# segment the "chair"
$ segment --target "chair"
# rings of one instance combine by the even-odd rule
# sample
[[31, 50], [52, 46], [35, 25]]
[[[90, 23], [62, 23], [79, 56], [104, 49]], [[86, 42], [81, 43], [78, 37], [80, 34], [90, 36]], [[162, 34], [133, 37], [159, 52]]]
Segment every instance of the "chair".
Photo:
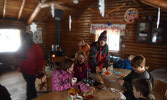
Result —
[[165, 94], [165, 93], [167, 89], [167, 83], [164, 82], [157, 79], [154, 79], [154, 84], [153, 93], [156, 99], [157, 100], [165, 100], [163, 99]]
[[[37, 93], [41, 93], [50, 92], [51, 90], [51, 81], [52, 83], [51, 78], [52, 72], [51, 71], [49, 72], [47, 71], [51, 69], [49, 68], [50, 66], [44, 66], [46, 67], [43, 67], [42, 71], [44, 75], [44, 76], [40, 78], [36, 78], [35, 85], [36, 85]], [[45, 65], [46, 65], [46, 61], [45, 60]]]
[[41, 93], [50, 92], [51, 91], [50, 86], [48, 83], [49, 83], [50, 79], [50, 78], [43, 69], [44, 73], [44, 76], [40, 78], [36, 78], [36, 83], [35, 81], [37, 92], [37, 93]]

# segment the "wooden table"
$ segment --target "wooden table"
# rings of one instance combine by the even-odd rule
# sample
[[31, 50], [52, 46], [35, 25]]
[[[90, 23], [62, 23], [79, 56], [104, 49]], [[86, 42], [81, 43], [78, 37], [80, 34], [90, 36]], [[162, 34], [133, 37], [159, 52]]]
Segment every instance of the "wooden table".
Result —
[[[121, 69], [114, 69], [114, 71], [117, 71], [122, 73], [119, 75], [115, 74], [108, 77], [104, 77], [104, 81], [105, 85], [107, 88], [107, 90], [102, 90], [97, 87], [94, 88], [96, 88], [95, 90], [94, 99], [88, 99], [91, 100], [115, 100], [116, 97], [117, 99], [118, 94], [117, 92], [113, 92], [109, 89], [112, 88], [114, 88], [119, 91], [122, 91], [123, 89], [122, 85], [121, 87], [117, 82], [111, 82], [111, 80], [118, 80], [122, 77], [120, 76], [125, 76], [130, 73], [131, 70]], [[67, 91], [59, 91], [61, 92], [53, 91], [55, 92], [51, 92], [40, 96], [32, 100], [69, 100], [67, 99], [71, 96], [69, 96]]]

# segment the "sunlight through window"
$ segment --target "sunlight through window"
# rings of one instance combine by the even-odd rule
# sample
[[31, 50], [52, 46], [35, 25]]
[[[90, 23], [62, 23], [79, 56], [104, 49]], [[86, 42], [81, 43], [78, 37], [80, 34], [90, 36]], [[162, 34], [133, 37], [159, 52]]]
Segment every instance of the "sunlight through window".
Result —
[[14, 52], [18, 50], [21, 44], [21, 39], [20, 34], [21, 36], [20, 30], [16, 29], [0, 29], [0, 52]]

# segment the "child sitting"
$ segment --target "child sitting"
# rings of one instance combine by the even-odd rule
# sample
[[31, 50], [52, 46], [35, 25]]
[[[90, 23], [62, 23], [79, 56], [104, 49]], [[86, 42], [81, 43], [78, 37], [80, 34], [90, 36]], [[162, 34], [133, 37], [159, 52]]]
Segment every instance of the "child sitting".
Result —
[[154, 96], [151, 94], [152, 90], [152, 86], [149, 80], [141, 78], [139, 78], [134, 80], [133, 80], [132, 84], [133, 88], [133, 91], [134, 97], [138, 99], [139, 100], [155, 100]]
[[54, 73], [53, 71], [52, 82], [52, 91], [60, 91], [70, 89], [73, 87], [76, 89], [80, 89], [83, 95], [86, 96], [86, 95], [94, 93], [94, 88], [89, 87], [84, 83], [83, 82], [73, 83], [72, 80], [73, 75], [74, 63], [72, 60], [68, 59], [67, 59], [60, 65], [60, 69], [57, 69]]
[[57, 69], [54, 73], [53, 71], [52, 80], [52, 91], [60, 91], [68, 89], [72, 88], [71, 87], [71, 80], [73, 76], [74, 62], [72, 60], [68, 59], [67, 58], [64, 62], [64, 63], [61, 64], [59, 69]]
[[122, 80], [120, 80], [118, 81], [120, 85], [124, 86], [126, 89], [127, 91], [123, 94], [126, 96], [127, 100], [136, 100], [134, 96], [133, 97], [132, 86], [132, 82], [134, 79], [141, 78], [145, 78], [150, 80], [152, 84], [152, 87], [154, 82], [152, 75], [145, 69], [145, 58], [141, 55], [137, 56], [136, 56], [132, 59], [131, 64], [133, 69], [130, 74], [129, 74]]
[[74, 73], [74, 78], [75, 76], [78, 80], [79, 81], [80, 81], [85, 78], [87, 77], [87, 70], [88, 66], [87, 62], [87, 58], [84, 52], [83, 51], [79, 51], [75, 54], [75, 58]]

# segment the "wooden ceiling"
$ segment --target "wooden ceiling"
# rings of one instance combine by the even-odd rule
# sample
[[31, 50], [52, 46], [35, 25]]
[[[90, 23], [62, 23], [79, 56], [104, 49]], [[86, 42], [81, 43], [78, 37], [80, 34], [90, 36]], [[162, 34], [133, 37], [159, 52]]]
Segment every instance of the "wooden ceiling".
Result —
[[50, 7], [53, 2], [55, 6], [55, 9], [62, 9], [65, 17], [73, 13], [82, 11], [82, 10], [94, 1], [95, 0], [78, 0], [79, 2], [78, 4], [74, 4], [73, 1], [74, 0], [0, 0], [0, 19], [9, 19], [25, 21], [28, 25], [29, 24], [33, 21], [42, 21], [48, 19], [48, 17], [51, 18], [51, 14]]
[[[0, 0], [0, 19], [7, 19], [20, 20], [25, 22], [28, 24], [29, 24], [33, 21], [45, 21], [49, 18], [51, 18], [50, 6], [53, 2], [55, 6], [55, 9], [62, 9], [64, 12], [64, 17], [66, 17], [71, 14], [74, 13], [80, 12], [84, 9], [94, 1], [99, 1], [97, 0], [78, 0], [79, 2], [78, 4], [74, 4], [73, 1], [74, 0]], [[148, 5], [150, 6], [157, 7], [155, 8], [161, 7], [162, 10], [167, 11], [167, 0], [132, 0], [144, 8], [147, 7], [144, 5]]]

